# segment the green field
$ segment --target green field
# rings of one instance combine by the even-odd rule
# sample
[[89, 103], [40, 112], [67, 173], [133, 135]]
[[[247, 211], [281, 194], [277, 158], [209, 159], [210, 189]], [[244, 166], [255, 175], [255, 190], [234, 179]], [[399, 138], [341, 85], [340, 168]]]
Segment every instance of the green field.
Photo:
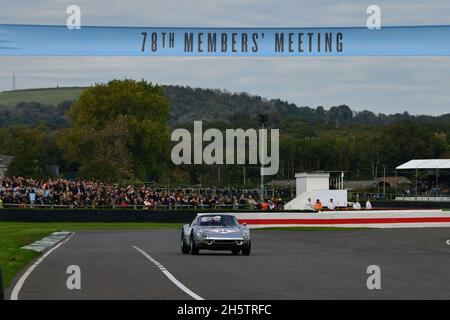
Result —
[[50, 88], [36, 89], [22, 90], [8, 91], [0, 92], [0, 106], [4, 106], [8, 108], [14, 107], [20, 102], [37, 102], [44, 105], [51, 105], [55, 106], [61, 102], [65, 100], [77, 100], [84, 88], [80, 87], [65, 87], [63, 88]]
[[128, 229], [132, 230], [145, 229], [176, 229], [181, 228], [182, 224], [172, 223], [27, 223], [5, 222], [0, 222], [0, 267], [2, 268], [4, 280], [4, 287], [7, 287], [15, 274], [40, 254], [32, 250], [20, 249], [25, 245], [30, 244], [56, 231], [67, 230], [73, 231], [80, 230], [123, 230]]

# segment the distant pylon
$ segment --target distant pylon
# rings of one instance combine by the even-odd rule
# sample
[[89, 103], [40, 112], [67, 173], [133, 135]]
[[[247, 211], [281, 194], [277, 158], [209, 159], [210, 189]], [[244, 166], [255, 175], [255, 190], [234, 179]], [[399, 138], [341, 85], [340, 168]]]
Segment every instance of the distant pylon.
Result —
[[13, 92], [16, 88], [16, 79], [15, 72], [13, 72], [12, 87]]

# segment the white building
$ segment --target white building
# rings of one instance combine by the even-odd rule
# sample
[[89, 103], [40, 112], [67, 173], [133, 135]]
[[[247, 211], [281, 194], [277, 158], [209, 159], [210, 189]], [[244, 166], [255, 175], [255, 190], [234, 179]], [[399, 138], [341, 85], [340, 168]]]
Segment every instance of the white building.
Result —
[[330, 173], [328, 172], [323, 173], [319, 172], [313, 173], [299, 173], [295, 175], [296, 181], [296, 197], [284, 206], [285, 210], [303, 210], [310, 209], [307, 205], [308, 198], [310, 198], [313, 205], [318, 198], [324, 207], [328, 207], [331, 198], [336, 207], [347, 207], [347, 190], [343, 190], [343, 175], [341, 175], [335, 189], [330, 190]]

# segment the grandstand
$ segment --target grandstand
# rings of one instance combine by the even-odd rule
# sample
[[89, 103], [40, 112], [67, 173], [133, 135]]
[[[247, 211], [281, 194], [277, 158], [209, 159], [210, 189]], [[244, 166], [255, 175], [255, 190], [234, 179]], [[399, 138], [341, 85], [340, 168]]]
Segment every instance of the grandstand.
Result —
[[[415, 171], [414, 180], [414, 187], [404, 195], [396, 197], [396, 200], [407, 201], [441, 201], [450, 202], [450, 190], [448, 182], [449, 181], [450, 163], [450, 159], [413, 159], [397, 167], [396, 170]], [[419, 172], [425, 172], [425, 179], [419, 179]], [[429, 179], [433, 177], [435, 179]]]

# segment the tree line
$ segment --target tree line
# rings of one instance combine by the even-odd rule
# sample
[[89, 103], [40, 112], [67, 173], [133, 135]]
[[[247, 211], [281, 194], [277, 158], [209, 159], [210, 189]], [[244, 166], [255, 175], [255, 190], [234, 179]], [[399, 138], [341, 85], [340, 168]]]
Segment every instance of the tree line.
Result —
[[172, 145], [169, 140], [169, 134], [172, 129], [180, 127], [192, 129], [193, 120], [203, 120], [206, 126], [224, 130], [228, 128], [258, 128], [257, 116], [262, 113], [269, 114], [268, 128], [280, 128], [280, 172], [269, 179], [291, 179], [296, 172], [319, 170], [343, 170], [350, 179], [372, 179], [380, 176], [384, 168], [391, 170], [400, 164], [414, 158], [445, 158], [450, 156], [450, 115], [434, 116], [413, 116], [406, 113], [390, 115], [376, 114], [369, 111], [355, 112], [348, 106], [336, 106], [326, 110], [322, 107], [300, 107], [282, 100], [268, 100], [245, 93], [233, 93], [221, 90], [202, 89], [174, 86], [161, 86], [144, 81], [124, 80], [114, 80], [104, 84], [97, 84], [84, 90], [77, 101], [63, 101], [56, 107], [24, 102], [13, 109], [0, 108], [0, 154], [14, 155], [14, 159], [8, 171], [8, 175], [21, 175], [37, 177], [46, 175], [44, 168], [47, 164], [59, 165], [62, 172], [77, 172], [81, 177], [112, 181], [154, 181], [166, 184], [241, 185], [256, 186], [259, 181], [259, 169], [255, 166], [208, 166], [204, 165], [188, 166], [175, 166], [171, 164], [169, 156]]

